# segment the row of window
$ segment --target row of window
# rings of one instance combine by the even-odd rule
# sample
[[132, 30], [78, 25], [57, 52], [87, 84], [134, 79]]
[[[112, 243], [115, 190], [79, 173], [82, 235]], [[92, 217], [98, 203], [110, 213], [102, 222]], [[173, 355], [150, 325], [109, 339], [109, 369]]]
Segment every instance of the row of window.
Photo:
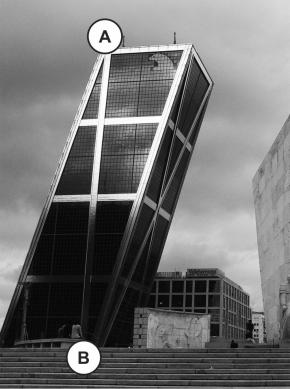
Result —
[[[171, 296], [167, 294], [163, 294], [157, 295], [151, 293], [148, 306], [152, 307], [167, 308], [172, 307], [170, 308], [177, 307], [194, 307], [198, 308], [209, 307], [220, 307], [220, 295], [216, 294], [212, 294], [206, 295], [207, 294], [194, 295], [172, 294]], [[170, 301], [170, 296], [171, 298], [171, 304]]]
[[155, 280], [151, 293], [192, 293], [193, 291], [196, 293], [220, 293], [220, 280]]
[[241, 339], [245, 338], [245, 330], [228, 325], [223, 325], [223, 336], [228, 339]]
[[244, 293], [240, 290], [224, 281], [223, 290], [224, 294], [228, 295], [228, 296], [240, 301], [247, 305], [249, 305], [249, 296]]
[[[152, 288], [151, 293], [206, 293], [220, 293], [221, 289], [221, 280], [159, 280], [155, 280]], [[229, 297], [224, 296], [224, 306], [229, 307], [229, 309], [235, 311], [240, 308], [241, 304], [249, 305], [249, 296], [245, 294], [236, 288], [224, 282], [224, 286], [223, 289], [225, 293], [229, 292]], [[235, 301], [235, 299], [239, 301]]]
[[227, 297], [223, 297], [223, 307], [228, 311], [234, 312], [244, 316], [250, 316], [250, 308], [238, 302], [237, 301]]
[[230, 312], [226, 312], [224, 309], [223, 316], [223, 322], [226, 323], [240, 327], [245, 328], [246, 328], [246, 323], [249, 317], [243, 317], [240, 315], [234, 314]]

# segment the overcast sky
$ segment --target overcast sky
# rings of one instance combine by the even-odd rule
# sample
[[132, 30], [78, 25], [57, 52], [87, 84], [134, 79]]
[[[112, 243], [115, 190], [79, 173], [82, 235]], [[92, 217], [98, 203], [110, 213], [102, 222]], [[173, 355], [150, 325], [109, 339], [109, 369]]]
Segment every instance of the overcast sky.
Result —
[[0, 0], [0, 84], [1, 88], [0, 145], [0, 326], [12, 294], [63, 147], [94, 62], [96, 55], [86, 43], [87, 28], [96, 20], [104, 17], [114, 19], [123, 29], [127, 46], [159, 44], [171, 44], [176, 30], [178, 43], [193, 43], [215, 83], [214, 88], [176, 211], [160, 265], [160, 270], [185, 270], [189, 267], [219, 267], [230, 278], [241, 285], [251, 295], [251, 306], [257, 310], [262, 308], [256, 234], [251, 181], [258, 167], [290, 112], [290, 87], [289, 83], [290, 63], [290, 2], [286, 0], [159, 0], [133, 1], [124, 0], [74, 1]]

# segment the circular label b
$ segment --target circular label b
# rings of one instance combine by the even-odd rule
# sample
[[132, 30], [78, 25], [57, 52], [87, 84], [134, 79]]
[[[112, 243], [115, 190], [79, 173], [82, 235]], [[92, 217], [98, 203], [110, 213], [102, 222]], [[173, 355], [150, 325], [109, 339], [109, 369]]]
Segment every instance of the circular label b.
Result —
[[89, 374], [96, 370], [100, 363], [100, 353], [97, 347], [93, 343], [86, 341], [81, 341], [74, 344], [70, 348], [67, 354], [67, 361], [71, 369], [75, 372], [79, 374]]
[[90, 27], [88, 31], [87, 37], [90, 45], [96, 52], [103, 54], [108, 54], [113, 52], [118, 49], [122, 41], [123, 36], [122, 31], [120, 27], [117, 23], [110, 19], [99, 19], [93, 23]]

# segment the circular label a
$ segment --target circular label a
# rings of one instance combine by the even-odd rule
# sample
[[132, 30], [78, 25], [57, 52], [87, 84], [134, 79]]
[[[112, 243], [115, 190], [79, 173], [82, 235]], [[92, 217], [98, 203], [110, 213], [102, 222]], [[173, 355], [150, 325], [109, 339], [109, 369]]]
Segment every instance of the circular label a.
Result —
[[122, 31], [120, 27], [117, 23], [110, 19], [99, 19], [92, 24], [89, 28], [87, 35], [88, 42], [92, 49], [99, 53], [104, 54], [108, 54], [113, 52], [118, 49], [121, 44], [123, 35]]
[[72, 345], [69, 350], [67, 354], [67, 360], [68, 364], [72, 370], [76, 373], [81, 374], [89, 374], [96, 370], [100, 363], [100, 353], [97, 347], [93, 343], [86, 341], [81, 341]]

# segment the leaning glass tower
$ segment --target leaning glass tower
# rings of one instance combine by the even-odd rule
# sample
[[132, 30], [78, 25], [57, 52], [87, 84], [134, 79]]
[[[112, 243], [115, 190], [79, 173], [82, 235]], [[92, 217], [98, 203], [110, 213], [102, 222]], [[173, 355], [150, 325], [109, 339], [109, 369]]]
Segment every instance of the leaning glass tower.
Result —
[[158, 266], [180, 192], [211, 92], [213, 84], [205, 68], [192, 45], [170, 45], [120, 49], [112, 54], [99, 56], [96, 62], [57, 168], [50, 190], [31, 244], [1, 332], [2, 345], [12, 345], [17, 340], [55, 337], [60, 326], [65, 323], [75, 321], [81, 323], [85, 336], [100, 346], [126, 346], [132, 341], [134, 307], [146, 305]]

